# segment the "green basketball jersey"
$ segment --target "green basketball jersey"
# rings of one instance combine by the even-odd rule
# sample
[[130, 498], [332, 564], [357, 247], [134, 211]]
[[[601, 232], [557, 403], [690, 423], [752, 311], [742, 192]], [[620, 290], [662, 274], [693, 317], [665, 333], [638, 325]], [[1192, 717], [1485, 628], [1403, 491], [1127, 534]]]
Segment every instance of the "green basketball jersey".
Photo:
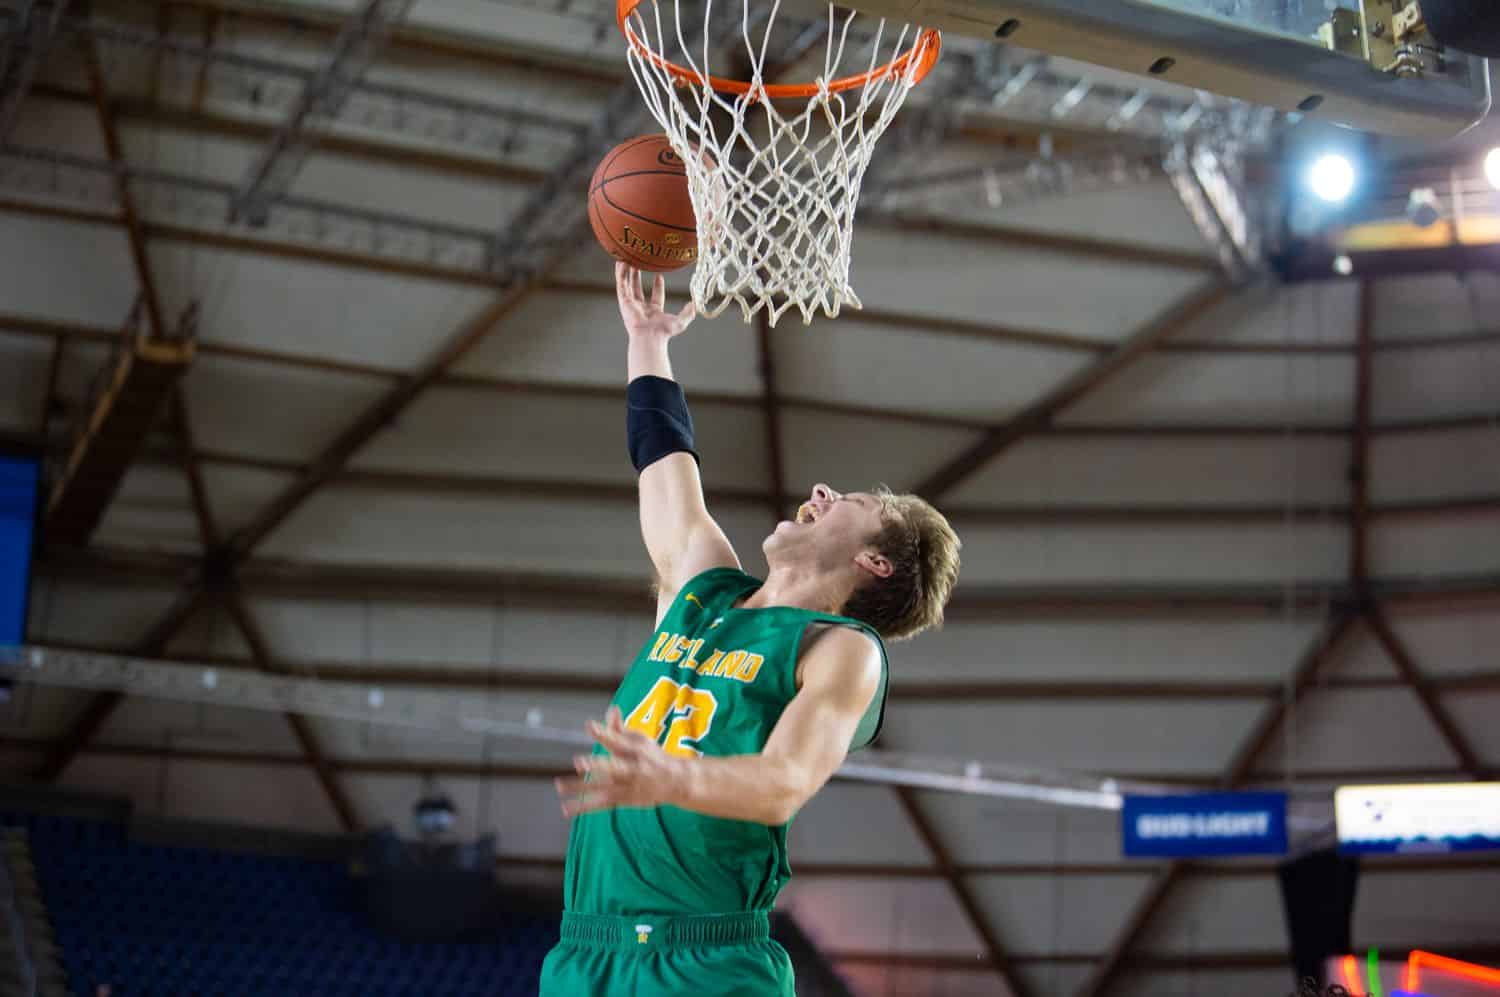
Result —
[[[819, 622], [856, 627], [881, 643], [871, 627], [848, 618], [789, 607], [741, 609], [733, 605], [759, 588], [761, 581], [737, 569], [719, 568], [704, 572], [684, 584], [650, 639], [636, 657], [612, 700], [630, 728], [653, 735], [672, 754], [727, 756], [759, 753], [795, 692], [797, 656], [805, 628]], [[768, 910], [790, 877], [786, 828], [707, 816], [670, 806], [608, 810], [574, 817], [566, 865], [564, 899], [569, 912], [610, 915], [719, 913]], [[850, 750], [862, 748], [875, 738], [883, 715], [888, 669], [882, 644], [882, 674], [878, 691], [860, 724]]]

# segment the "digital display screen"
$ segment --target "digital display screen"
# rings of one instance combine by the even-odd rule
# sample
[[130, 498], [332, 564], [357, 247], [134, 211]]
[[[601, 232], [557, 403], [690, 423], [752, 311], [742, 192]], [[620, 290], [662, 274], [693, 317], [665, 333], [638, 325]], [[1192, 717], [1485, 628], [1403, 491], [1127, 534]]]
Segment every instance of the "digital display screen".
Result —
[[25, 636], [34, 529], [39, 483], [39, 463], [37, 459], [0, 455], [0, 646], [22, 643]]
[[1438, 852], [1500, 849], [1500, 782], [1474, 783], [1344, 786], [1335, 791], [1335, 817], [1341, 850], [1364, 852]]

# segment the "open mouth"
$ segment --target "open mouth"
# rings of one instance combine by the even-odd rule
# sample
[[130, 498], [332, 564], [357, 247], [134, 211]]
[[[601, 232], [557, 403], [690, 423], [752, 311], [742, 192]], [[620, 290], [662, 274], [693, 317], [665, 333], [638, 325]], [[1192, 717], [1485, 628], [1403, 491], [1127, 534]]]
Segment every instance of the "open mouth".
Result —
[[815, 506], [811, 503], [803, 503], [798, 509], [795, 522], [799, 524], [810, 524], [816, 521], [819, 514]]

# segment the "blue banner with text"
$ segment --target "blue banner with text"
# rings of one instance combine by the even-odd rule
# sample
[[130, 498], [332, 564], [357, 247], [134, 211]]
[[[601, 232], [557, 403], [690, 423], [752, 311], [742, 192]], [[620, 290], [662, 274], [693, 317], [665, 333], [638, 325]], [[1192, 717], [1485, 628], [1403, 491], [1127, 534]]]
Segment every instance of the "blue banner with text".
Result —
[[1156, 796], [1125, 796], [1121, 812], [1123, 854], [1130, 857], [1180, 857], [1283, 854], [1287, 851], [1287, 798], [1284, 793], [1216, 793]]

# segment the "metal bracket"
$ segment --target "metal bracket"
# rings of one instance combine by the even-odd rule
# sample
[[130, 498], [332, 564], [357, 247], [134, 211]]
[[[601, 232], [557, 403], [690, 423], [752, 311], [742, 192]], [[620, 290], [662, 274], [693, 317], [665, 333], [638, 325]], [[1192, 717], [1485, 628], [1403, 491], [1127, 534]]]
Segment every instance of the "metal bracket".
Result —
[[1323, 45], [1330, 50], [1364, 60], [1378, 70], [1400, 77], [1415, 77], [1443, 71], [1443, 62], [1440, 48], [1428, 32], [1417, 0], [1359, 0], [1359, 9], [1335, 8], [1330, 17], [1319, 29], [1318, 36]]

